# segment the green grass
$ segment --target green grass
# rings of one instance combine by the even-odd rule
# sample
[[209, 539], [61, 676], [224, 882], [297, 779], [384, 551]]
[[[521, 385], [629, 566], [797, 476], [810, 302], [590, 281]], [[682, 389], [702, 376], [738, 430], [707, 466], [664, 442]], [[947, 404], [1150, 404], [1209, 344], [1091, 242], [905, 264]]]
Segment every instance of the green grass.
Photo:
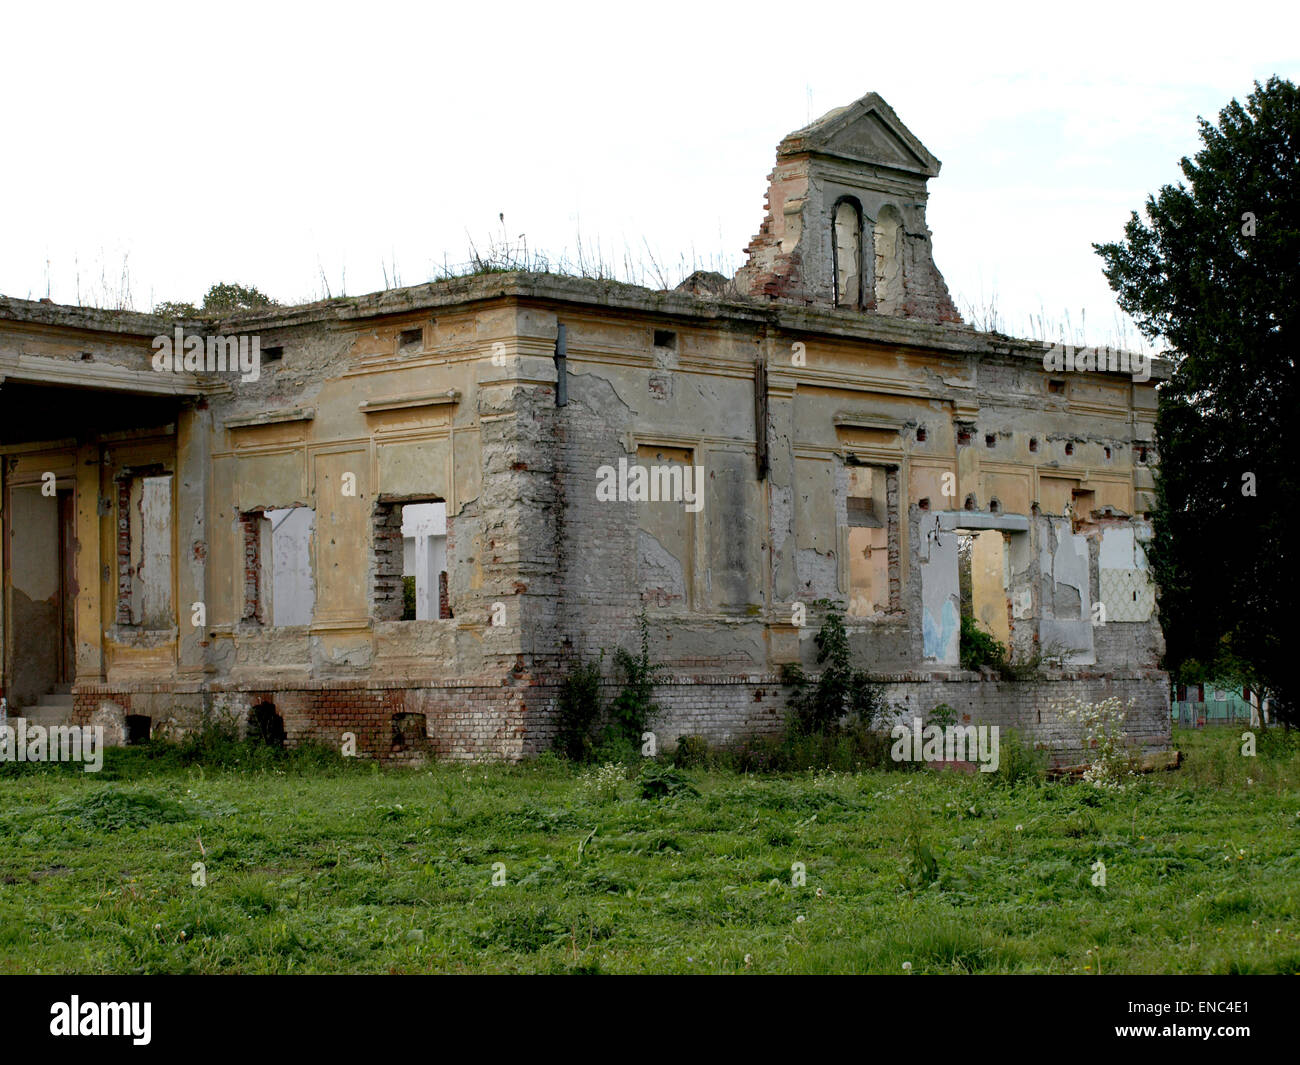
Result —
[[[954, 773], [882, 772], [742, 776], [722, 771], [685, 771], [694, 789], [647, 801], [634, 779], [597, 782], [550, 758], [526, 765], [384, 770], [315, 753], [284, 760], [264, 750], [206, 765], [171, 749], [113, 751], [98, 775], [65, 766], [0, 767], [0, 972], [886, 972], [939, 973], [1300, 972], [1300, 749], [1287, 745], [1242, 758], [1232, 729], [1176, 734], [1189, 764], [1114, 795], [1081, 784], [1025, 782], [1008, 787]], [[1108, 885], [1093, 887], [1091, 865], [1104, 860]], [[206, 886], [192, 886], [192, 863], [206, 864]], [[806, 886], [791, 886], [794, 862], [806, 866]], [[494, 863], [504, 863], [505, 885], [492, 886]]]

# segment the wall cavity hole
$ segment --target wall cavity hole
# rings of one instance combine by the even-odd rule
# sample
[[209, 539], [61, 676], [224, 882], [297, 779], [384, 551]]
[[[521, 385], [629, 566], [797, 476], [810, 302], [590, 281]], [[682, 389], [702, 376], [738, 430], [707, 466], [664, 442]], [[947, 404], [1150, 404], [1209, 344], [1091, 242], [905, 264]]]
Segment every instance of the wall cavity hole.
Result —
[[397, 750], [405, 750], [411, 748], [426, 749], [428, 745], [426, 714], [410, 712], [402, 712], [391, 716], [392, 738], [392, 749]]
[[252, 708], [249, 714], [247, 732], [248, 739], [252, 742], [265, 744], [269, 746], [282, 748], [285, 744], [286, 732], [283, 719], [271, 702], [263, 701]]

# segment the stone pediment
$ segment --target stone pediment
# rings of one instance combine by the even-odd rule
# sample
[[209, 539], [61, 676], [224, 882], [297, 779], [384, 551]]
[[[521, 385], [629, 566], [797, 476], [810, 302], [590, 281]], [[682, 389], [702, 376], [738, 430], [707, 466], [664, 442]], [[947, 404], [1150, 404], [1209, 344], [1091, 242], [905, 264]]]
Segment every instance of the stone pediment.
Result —
[[806, 153], [835, 157], [858, 163], [895, 169], [928, 177], [937, 176], [941, 164], [903, 124], [889, 106], [878, 94], [870, 93], [851, 104], [828, 113], [810, 125], [787, 136], [778, 148], [779, 155]]

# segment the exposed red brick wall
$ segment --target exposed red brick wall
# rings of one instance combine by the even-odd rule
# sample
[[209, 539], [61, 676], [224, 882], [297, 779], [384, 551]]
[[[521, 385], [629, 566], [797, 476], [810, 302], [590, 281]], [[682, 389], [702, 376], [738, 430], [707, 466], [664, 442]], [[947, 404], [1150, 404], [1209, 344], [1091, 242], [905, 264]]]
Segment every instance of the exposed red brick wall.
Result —
[[131, 565], [130, 520], [130, 505], [131, 479], [123, 477], [117, 481], [117, 532], [116, 551], [118, 586], [116, 620], [118, 624], [127, 625], [132, 624], [131, 605], [132, 580]]
[[[527, 711], [517, 692], [502, 686], [486, 687], [456, 687], [441, 689], [386, 689], [320, 690], [300, 693], [292, 700], [281, 698], [276, 704], [285, 718], [290, 738], [296, 742], [307, 739], [338, 749], [344, 733], [351, 732], [356, 736], [358, 754], [388, 761], [418, 760], [427, 754], [438, 757], [463, 758], [496, 758], [516, 756], [522, 751]], [[428, 732], [427, 748], [417, 744], [394, 744], [394, 716], [406, 714], [424, 715]]]
[[445, 571], [441, 571], [438, 578], [439, 588], [439, 613], [438, 615], [440, 619], [451, 619], [453, 616], [450, 605], [448, 590], [448, 573]]
[[372, 538], [370, 564], [371, 580], [372, 615], [379, 620], [395, 621], [402, 619], [404, 606], [402, 514], [402, 504], [380, 501], [375, 504], [372, 516]]
[[[390, 762], [418, 762], [428, 757], [462, 760], [516, 760], [549, 748], [556, 732], [555, 710], [562, 687], [558, 676], [536, 677], [524, 673], [516, 683], [448, 682], [419, 687], [373, 687], [359, 681], [334, 681], [330, 687], [242, 690], [170, 695], [156, 683], [142, 683], [124, 691], [120, 685], [86, 685], [87, 690], [74, 691], [75, 723], [86, 724], [102, 700], [111, 700], [125, 711], [154, 717], [154, 724], [175, 713], [180, 700], [208, 699], [225, 714], [246, 712], [261, 701], [272, 703], [283, 720], [289, 746], [313, 742], [339, 751], [344, 733], [354, 733], [358, 756]], [[1064, 695], [1081, 694], [1093, 700], [1112, 695], [1136, 700], [1136, 714], [1127, 724], [1132, 742], [1148, 750], [1169, 746], [1168, 677], [1155, 670], [1126, 673], [1080, 672], [1056, 679], [1010, 684], [971, 674], [908, 673], [877, 676], [902, 720], [911, 717], [907, 707], [954, 706], [965, 721], [1019, 729], [1024, 737], [1066, 764], [1076, 763], [1077, 728], [1042, 710]], [[747, 736], [780, 734], [789, 693], [775, 674], [719, 674], [711, 677], [669, 676], [654, 691], [662, 714], [650, 724], [661, 751], [670, 750], [678, 735], [699, 733], [715, 744], [734, 743]], [[395, 716], [423, 715], [428, 743], [409, 731], [418, 718], [398, 718], [404, 733], [395, 744]], [[617, 682], [605, 683], [606, 701], [617, 693]], [[184, 727], [198, 727], [198, 713]]]
[[130, 692], [115, 692], [108, 696], [98, 690], [73, 692], [73, 711], [67, 722], [74, 725], [88, 725], [93, 715], [99, 708], [101, 700], [107, 699], [118, 704], [126, 714], [132, 713]]
[[261, 544], [261, 515], [257, 513], [240, 515], [243, 536], [244, 558], [244, 597], [242, 619], [263, 623], [261, 605], [261, 560], [260, 556]]

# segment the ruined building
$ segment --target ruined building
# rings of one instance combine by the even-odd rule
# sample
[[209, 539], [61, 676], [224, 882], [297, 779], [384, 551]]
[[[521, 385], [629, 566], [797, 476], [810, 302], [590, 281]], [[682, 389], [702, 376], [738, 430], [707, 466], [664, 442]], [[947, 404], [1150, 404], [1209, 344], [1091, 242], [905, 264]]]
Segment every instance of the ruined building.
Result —
[[[518, 758], [550, 745], [558, 683], [575, 658], [634, 643], [639, 611], [647, 611], [655, 659], [666, 668], [658, 741], [693, 732], [719, 742], [781, 727], [781, 663], [813, 664], [818, 599], [844, 603], [855, 656], [881, 679], [901, 716], [950, 705], [963, 721], [1015, 726], [1062, 758], [1073, 739], [1049, 709], [1057, 699], [1116, 695], [1136, 702], [1132, 732], [1149, 748], [1168, 743], [1169, 705], [1154, 598], [1142, 549], [1152, 497], [1155, 375], [1045, 368], [1045, 347], [965, 327], [934, 263], [924, 207], [939, 163], [878, 96], [869, 95], [781, 141], [761, 226], [735, 279], [698, 274], [671, 292], [550, 274], [491, 273], [368, 295], [178, 324], [155, 317], [0, 298], [0, 451], [3, 479], [3, 695], [28, 718], [103, 723], [122, 736], [177, 734], [209, 717], [282, 723], [289, 740], [335, 744], [350, 730], [362, 755]], [[1047, 655], [1036, 675], [1013, 681], [960, 668], [961, 544], [969, 545], [970, 611], [1023, 659]], [[255, 373], [232, 371], [241, 341], [261, 354]]]

